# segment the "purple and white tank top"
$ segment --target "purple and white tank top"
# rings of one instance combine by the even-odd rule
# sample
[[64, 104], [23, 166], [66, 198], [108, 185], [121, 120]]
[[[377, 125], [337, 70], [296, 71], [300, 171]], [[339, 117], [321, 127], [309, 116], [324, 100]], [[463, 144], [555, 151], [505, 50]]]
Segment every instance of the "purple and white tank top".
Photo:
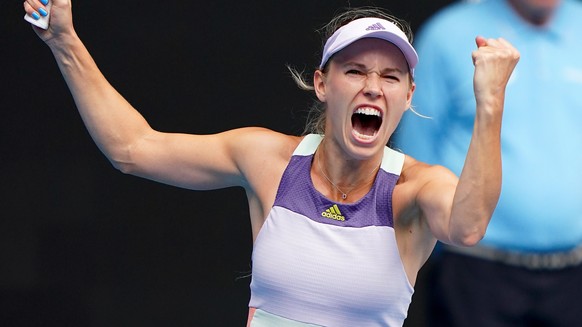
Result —
[[413, 288], [406, 275], [399, 253], [395, 237], [392, 209], [392, 193], [404, 161], [404, 155], [386, 147], [382, 163], [371, 190], [359, 201], [349, 204], [339, 203], [329, 200], [314, 188], [310, 175], [313, 156], [322, 139], [321, 135], [307, 135], [295, 151], [282, 177], [274, 204], [255, 241], [252, 257], [252, 274], [250, 307], [257, 309], [250, 325], [254, 327], [265, 326], [402, 326], [413, 294]]

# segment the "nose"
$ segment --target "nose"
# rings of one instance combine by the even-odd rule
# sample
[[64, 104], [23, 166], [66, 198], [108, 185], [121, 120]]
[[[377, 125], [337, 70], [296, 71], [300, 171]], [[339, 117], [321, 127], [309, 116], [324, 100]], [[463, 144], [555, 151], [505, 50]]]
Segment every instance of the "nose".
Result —
[[371, 97], [376, 98], [382, 96], [381, 77], [378, 73], [374, 72], [371, 72], [367, 74], [363, 91], [365, 95]]

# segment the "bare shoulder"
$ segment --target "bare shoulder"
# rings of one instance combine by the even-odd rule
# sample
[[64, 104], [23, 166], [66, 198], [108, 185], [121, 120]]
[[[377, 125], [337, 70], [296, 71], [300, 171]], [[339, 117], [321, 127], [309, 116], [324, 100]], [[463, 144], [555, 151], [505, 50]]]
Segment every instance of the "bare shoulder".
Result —
[[253, 235], [256, 236], [274, 202], [280, 181], [293, 153], [301, 141], [303, 137], [287, 135], [267, 129], [253, 127], [230, 131], [233, 137], [228, 138], [233, 155], [244, 180], [244, 185], [249, 203], [249, 207], [253, 229]]
[[405, 217], [417, 219], [421, 216], [420, 208], [423, 195], [429, 192], [438, 191], [438, 189], [447, 185], [452, 186], [457, 184], [457, 177], [448, 169], [444, 166], [427, 164], [407, 155], [405, 159], [402, 171], [395, 190], [395, 195], [393, 200], [395, 213], [395, 216], [404, 218]]
[[[288, 135], [265, 128], [257, 127], [247, 127], [226, 132], [230, 134], [230, 146], [235, 156], [242, 159], [239, 162], [247, 160], [254, 162], [257, 160], [269, 163], [273, 161], [282, 160], [287, 161], [291, 156], [295, 149], [301, 141], [303, 137]], [[253, 154], [258, 156], [252, 156]]]
[[456, 179], [455, 175], [450, 170], [443, 166], [439, 165], [433, 165], [422, 162], [410, 156], [406, 155], [399, 183], [407, 183], [407, 187], [410, 187], [420, 189], [426, 184], [435, 181]]
[[255, 190], [269, 184], [267, 180], [279, 180], [296, 147], [299, 145], [303, 137], [284, 134], [269, 129], [257, 127], [247, 127], [225, 132], [230, 134], [228, 138], [230, 150], [234, 157], [239, 169], [243, 174], [250, 188]]

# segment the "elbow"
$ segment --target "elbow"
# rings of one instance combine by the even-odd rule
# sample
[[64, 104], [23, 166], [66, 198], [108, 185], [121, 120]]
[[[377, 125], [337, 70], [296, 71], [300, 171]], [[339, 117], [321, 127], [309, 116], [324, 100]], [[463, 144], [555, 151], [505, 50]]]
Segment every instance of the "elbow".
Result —
[[453, 244], [454, 245], [466, 247], [471, 247], [476, 245], [484, 238], [491, 216], [492, 210], [478, 210], [479, 214], [475, 215], [461, 215], [454, 219], [457, 223], [450, 225], [450, 239]]
[[135, 166], [130, 163], [124, 161], [111, 159], [109, 160], [113, 167], [119, 171], [125, 174], [130, 174], [130, 175], [135, 173]]
[[478, 235], [474, 234], [464, 238], [461, 240], [461, 244], [459, 245], [466, 247], [472, 247], [478, 244], [482, 239], [484, 235], [485, 234]]
[[451, 242], [453, 245], [465, 247], [471, 247], [476, 245], [482, 240], [485, 235], [485, 229], [479, 228], [475, 228], [474, 230], [468, 231], [463, 232], [458, 234], [451, 237]]
[[114, 168], [125, 174], [129, 174], [131, 175], [135, 174], [137, 170], [137, 166], [134, 159], [136, 157], [135, 152], [135, 147], [130, 146], [126, 146], [125, 148], [119, 149], [113, 153], [107, 154], [107, 157]]
[[[153, 130], [149, 130], [152, 132], [145, 132], [138, 134], [124, 142], [117, 142], [115, 146], [110, 148], [106, 155], [113, 167], [125, 174], [139, 176], [143, 177], [152, 171], [148, 170], [160, 160], [159, 155], [160, 142]], [[156, 158], [151, 158], [156, 155]]]

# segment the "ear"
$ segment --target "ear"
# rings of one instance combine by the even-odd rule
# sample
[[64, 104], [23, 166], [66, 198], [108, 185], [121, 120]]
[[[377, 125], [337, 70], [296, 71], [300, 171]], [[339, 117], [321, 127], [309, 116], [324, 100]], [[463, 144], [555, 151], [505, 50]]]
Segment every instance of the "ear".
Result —
[[325, 78], [324, 73], [320, 70], [316, 70], [314, 73], [313, 82], [314, 90], [318, 98], [321, 102], [326, 102], [326, 97]]
[[416, 85], [414, 82], [411, 82], [409, 89], [407, 93], [407, 99], [406, 104], [407, 102], [406, 110], [408, 110], [412, 105], [412, 99], [414, 91], [415, 91]]

